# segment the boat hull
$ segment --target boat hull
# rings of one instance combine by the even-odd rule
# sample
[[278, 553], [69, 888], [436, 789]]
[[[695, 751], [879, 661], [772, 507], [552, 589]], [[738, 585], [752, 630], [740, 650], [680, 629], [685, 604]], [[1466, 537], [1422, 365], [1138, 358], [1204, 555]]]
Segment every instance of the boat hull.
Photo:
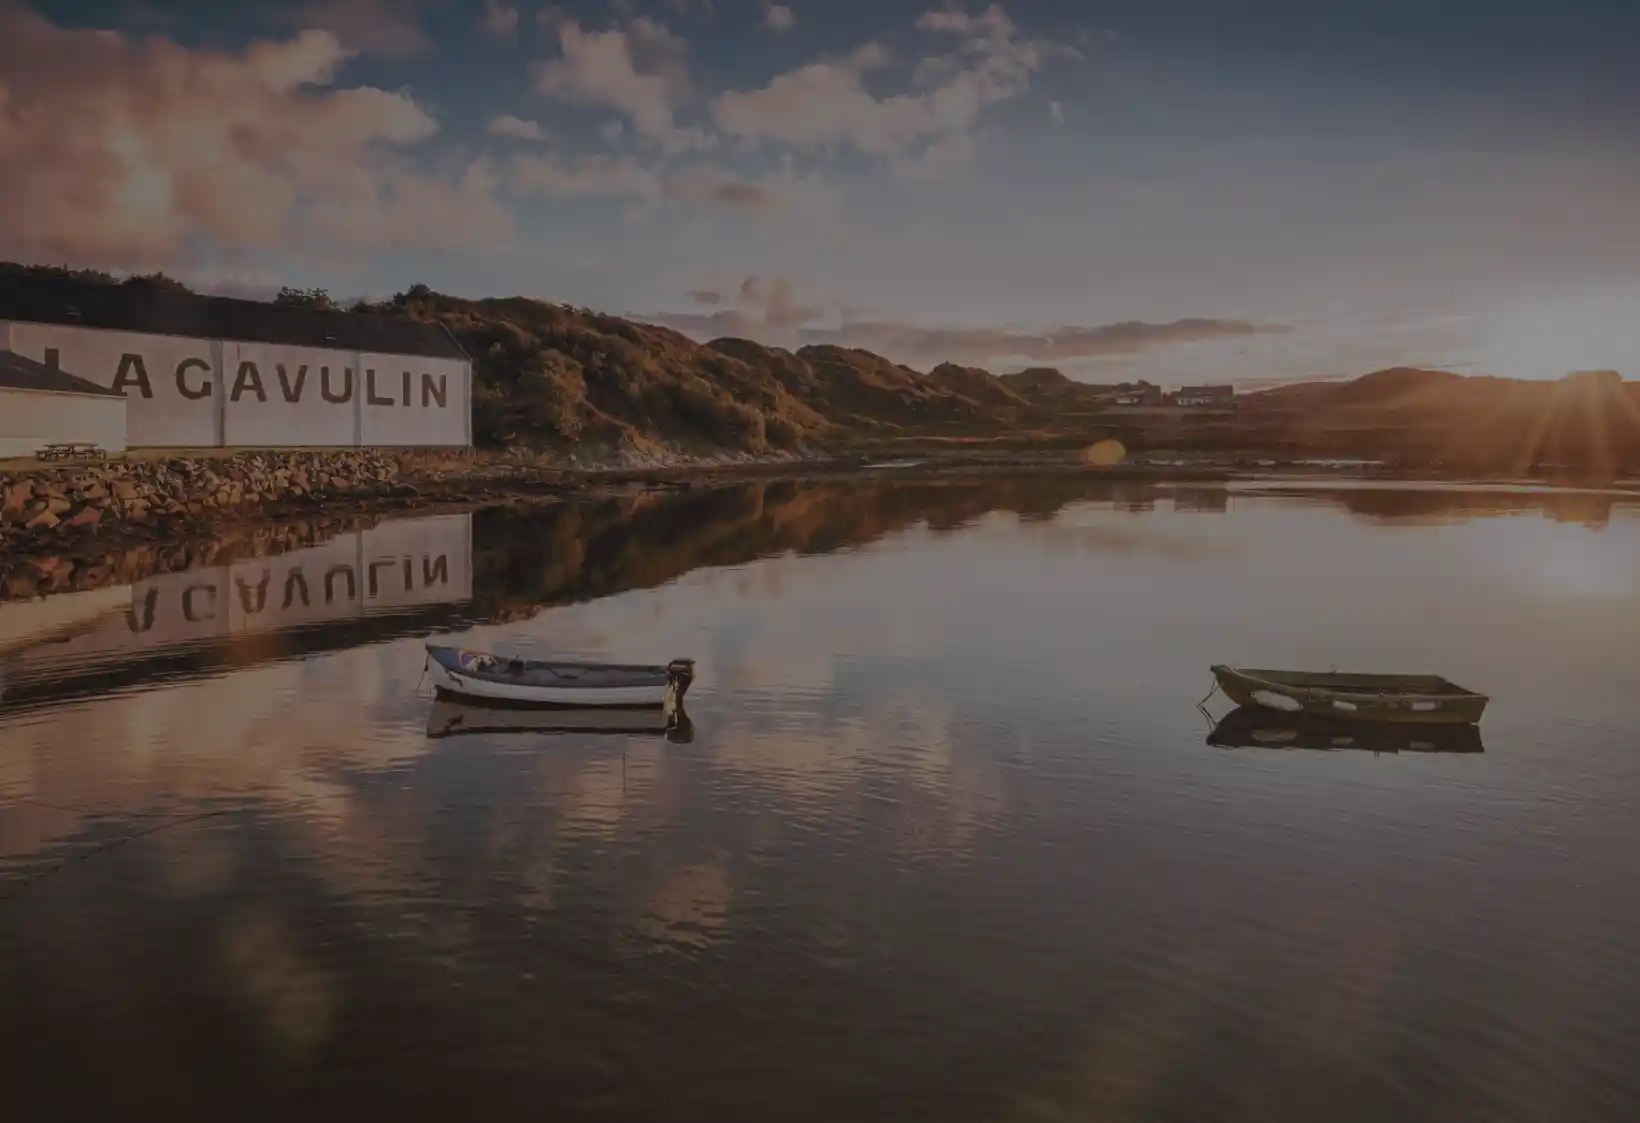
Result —
[[1288, 682], [1268, 676], [1285, 672], [1244, 671], [1216, 664], [1212, 669], [1219, 688], [1240, 707], [1292, 715], [1302, 715], [1340, 722], [1430, 725], [1470, 725], [1480, 722], [1489, 698], [1428, 676], [1290, 675], [1300, 682]]
[[[427, 669], [433, 687], [440, 697], [490, 705], [568, 709], [607, 708], [666, 708], [680, 705], [692, 675], [692, 665], [683, 660], [669, 666], [635, 667], [531, 663], [521, 676], [509, 676], [484, 665], [494, 658], [485, 654], [428, 645]], [[553, 667], [574, 668], [583, 673], [584, 682], [552, 674]], [[563, 678], [555, 682], [539, 681], [545, 678]]]

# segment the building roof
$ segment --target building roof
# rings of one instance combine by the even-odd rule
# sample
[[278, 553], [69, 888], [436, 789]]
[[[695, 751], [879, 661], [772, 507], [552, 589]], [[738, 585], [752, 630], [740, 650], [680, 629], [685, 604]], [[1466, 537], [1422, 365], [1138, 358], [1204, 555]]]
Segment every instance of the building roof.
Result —
[[451, 334], [440, 324], [385, 314], [321, 310], [225, 297], [201, 295], [149, 285], [106, 283], [30, 273], [23, 270], [0, 270], [0, 320], [66, 325], [175, 336], [465, 360], [469, 358]]
[[9, 351], [0, 350], [0, 389], [12, 389], [115, 397], [124, 398], [123, 394], [80, 377], [54, 369], [36, 361]]

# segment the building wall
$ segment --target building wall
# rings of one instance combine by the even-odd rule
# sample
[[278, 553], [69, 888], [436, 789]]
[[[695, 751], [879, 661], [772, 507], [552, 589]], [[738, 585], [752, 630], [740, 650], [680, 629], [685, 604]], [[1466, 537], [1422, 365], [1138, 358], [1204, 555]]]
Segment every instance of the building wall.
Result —
[[225, 423], [225, 444], [232, 446], [352, 446], [357, 444], [357, 419], [359, 388], [359, 358], [357, 353], [232, 342], [224, 345]]
[[0, 457], [30, 457], [46, 443], [91, 440], [112, 454], [126, 449], [126, 401], [117, 398], [17, 390], [0, 386]]
[[460, 361], [366, 353], [359, 357], [363, 372], [362, 444], [372, 446], [439, 446], [468, 444], [466, 364]]
[[80, 327], [16, 323], [0, 324], [0, 341], [9, 337], [10, 349], [41, 362], [55, 361], [63, 371], [124, 392], [128, 402], [126, 439], [133, 448], [399, 446], [465, 446], [471, 443], [470, 364], [460, 360], [361, 354], [355, 352], [108, 331]]

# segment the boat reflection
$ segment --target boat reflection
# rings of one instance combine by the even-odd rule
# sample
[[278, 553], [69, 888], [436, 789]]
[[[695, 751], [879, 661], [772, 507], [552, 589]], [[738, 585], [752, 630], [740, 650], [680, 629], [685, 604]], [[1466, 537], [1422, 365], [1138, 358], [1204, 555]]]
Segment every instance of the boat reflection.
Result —
[[487, 706], [441, 698], [432, 705], [427, 724], [427, 735], [431, 740], [463, 735], [529, 733], [549, 735], [582, 734], [615, 735], [659, 735], [674, 743], [691, 743], [694, 738], [694, 725], [682, 706], [648, 709], [604, 707], [555, 708]]
[[1305, 749], [1322, 751], [1361, 750], [1379, 753], [1480, 753], [1485, 752], [1478, 725], [1386, 724], [1331, 721], [1325, 719], [1277, 713], [1259, 708], [1240, 707], [1221, 718], [1207, 737], [1207, 745], [1223, 748]]

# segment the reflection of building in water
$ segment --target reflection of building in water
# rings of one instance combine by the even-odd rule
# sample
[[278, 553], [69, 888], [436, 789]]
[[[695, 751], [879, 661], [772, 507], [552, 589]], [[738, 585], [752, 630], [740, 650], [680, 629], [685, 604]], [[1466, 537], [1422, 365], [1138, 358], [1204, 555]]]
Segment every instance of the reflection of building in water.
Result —
[[[274, 556], [160, 575], [111, 592], [120, 604], [98, 602], [101, 617], [79, 630], [46, 641], [17, 644], [6, 659], [7, 681], [15, 683], [62, 671], [79, 674], [162, 654], [208, 648], [253, 636], [274, 634], [465, 602], [472, 598], [471, 515], [461, 514], [390, 522], [366, 530], [343, 534], [321, 545]], [[0, 636], [14, 630], [11, 622], [29, 612], [36, 616], [66, 598], [54, 597], [42, 601], [0, 604]]]
[[1113, 509], [1131, 513], [1146, 513], [1154, 510], [1158, 491], [1151, 485], [1150, 484], [1118, 484], [1111, 488], [1110, 499]]
[[125, 610], [130, 602], [131, 588], [124, 584], [83, 592], [74, 592], [26, 600], [0, 602], [0, 654], [43, 643], [62, 642], [78, 631], [94, 627], [99, 618]]
[[1226, 513], [1229, 505], [1229, 490], [1223, 487], [1178, 487], [1173, 494], [1174, 509], [1178, 512], [1209, 513]]

